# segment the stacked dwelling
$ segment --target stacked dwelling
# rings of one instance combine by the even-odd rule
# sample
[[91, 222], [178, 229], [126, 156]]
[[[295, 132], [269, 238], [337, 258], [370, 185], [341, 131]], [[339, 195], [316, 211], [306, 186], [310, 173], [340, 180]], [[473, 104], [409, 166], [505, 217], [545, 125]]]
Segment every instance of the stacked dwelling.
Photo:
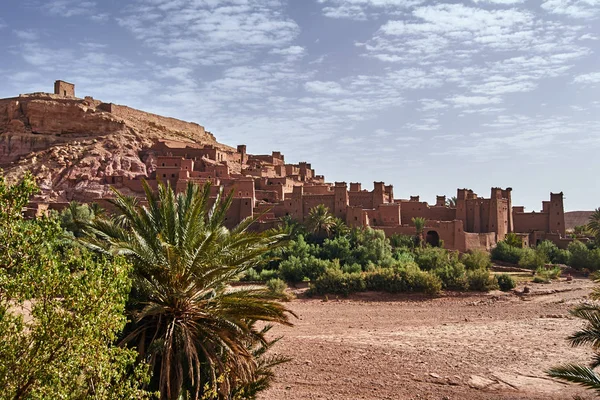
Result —
[[430, 205], [416, 196], [406, 199], [394, 199], [393, 186], [376, 181], [372, 191], [362, 189], [361, 183], [350, 183], [349, 188], [346, 182], [327, 183], [322, 175], [316, 175], [310, 163], [286, 164], [284, 156], [278, 151], [268, 155], [247, 155], [245, 144], [238, 146], [236, 151], [223, 150], [210, 145], [204, 146], [162, 140], [151, 149], [156, 161], [156, 167], [150, 176], [131, 178], [108, 176], [106, 182], [121, 190], [142, 194], [142, 179], [155, 188], [159, 182], [169, 183], [180, 192], [191, 182], [199, 184], [211, 182], [214, 197], [219, 190], [233, 191], [234, 200], [227, 217], [227, 224], [233, 226], [249, 216], [260, 215], [258, 229], [264, 230], [275, 226], [282, 217], [288, 216], [303, 222], [311, 209], [320, 204], [325, 205], [332, 214], [354, 227], [370, 227], [383, 230], [387, 235], [415, 233], [413, 217], [426, 218], [425, 236], [428, 243], [464, 252], [475, 249], [488, 250], [509, 233], [518, 233], [526, 246], [547, 239], [564, 249], [571, 240], [565, 237], [563, 193], [551, 194], [550, 201], [544, 201], [542, 211], [525, 213], [523, 207], [512, 207], [511, 189], [492, 188], [490, 198], [482, 198], [469, 189], [458, 189], [456, 205], [447, 206], [445, 196], [437, 196], [435, 205]]

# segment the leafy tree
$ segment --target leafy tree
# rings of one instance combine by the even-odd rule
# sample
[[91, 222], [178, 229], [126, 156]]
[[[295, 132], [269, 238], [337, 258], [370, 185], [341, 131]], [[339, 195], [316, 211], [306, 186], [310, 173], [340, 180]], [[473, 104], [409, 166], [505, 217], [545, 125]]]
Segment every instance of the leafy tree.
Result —
[[261, 262], [261, 257], [271, 248], [278, 246], [285, 235], [276, 232], [254, 233], [247, 230], [256, 218], [248, 218], [229, 231], [224, 225], [227, 211], [233, 199], [233, 192], [224, 197], [221, 192], [212, 202], [210, 183], [200, 187], [190, 183], [183, 193], [175, 194], [170, 186], [159, 185], [157, 194], [144, 182], [147, 206], [141, 206], [135, 198], [125, 196], [115, 190], [114, 204], [120, 213], [119, 217], [95, 219], [90, 233], [96, 237], [88, 240], [90, 246], [110, 254], [127, 256], [134, 265], [134, 298], [128, 309], [133, 319], [122, 342], [137, 347], [140, 356], [150, 364], [154, 373], [151, 387], [160, 390], [161, 398], [169, 399], [206, 397], [213, 393], [220, 398], [230, 398], [235, 391], [260, 379], [258, 362], [251, 349], [267, 342], [263, 331], [256, 328], [255, 321], [290, 325], [288, 310], [266, 289], [254, 287], [230, 287], [229, 283]]
[[0, 176], [0, 242], [5, 248], [0, 253], [0, 388], [0, 399], [46, 399], [50, 398], [139, 399], [149, 395], [140, 388], [147, 379], [147, 369], [143, 366], [135, 367], [136, 352], [111, 345], [126, 323], [124, 309], [130, 286], [128, 275], [130, 267], [123, 258], [118, 257], [110, 261], [63, 241], [63, 232], [56, 218], [28, 221], [22, 219], [21, 210], [36, 189], [35, 183], [29, 174], [18, 184], [10, 187]]
[[334, 218], [334, 222], [332, 226], [331, 227], [331, 234], [335, 237], [339, 237], [348, 235], [351, 231], [349, 227], [345, 224], [343, 220], [339, 218]]
[[419, 245], [422, 246], [424, 242], [423, 237], [423, 233], [426, 222], [426, 219], [422, 217], [414, 217], [413, 216], [412, 221], [415, 226], [416, 235]]
[[516, 234], [511, 232], [512, 233], [508, 233], [505, 237], [504, 242], [510, 246], [514, 247], [521, 248], [523, 247], [523, 243], [520, 237]]
[[94, 218], [95, 214], [90, 206], [73, 201], [60, 213], [60, 218], [61, 226], [67, 231], [72, 233], [76, 238], [83, 237], [85, 229]]
[[311, 209], [307, 217], [306, 224], [309, 231], [310, 232], [315, 235], [316, 238], [321, 241], [330, 235], [333, 228], [336, 223], [335, 218], [323, 204], [319, 204]]

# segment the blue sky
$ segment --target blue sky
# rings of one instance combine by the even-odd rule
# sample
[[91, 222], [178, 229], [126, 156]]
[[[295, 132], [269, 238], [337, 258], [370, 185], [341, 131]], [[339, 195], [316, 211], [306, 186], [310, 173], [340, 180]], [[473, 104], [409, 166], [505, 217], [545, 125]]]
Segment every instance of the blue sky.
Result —
[[513, 187], [513, 202], [538, 211], [551, 192], [564, 191], [567, 210], [592, 209], [600, 206], [600, 185], [597, 176], [600, 166], [600, 0], [473, 0], [461, 2], [406, 0], [3, 0], [0, 4], [0, 98], [35, 91], [51, 91], [55, 78], [75, 82], [78, 94], [200, 123], [228, 145], [247, 144], [249, 153], [266, 153], [280, 149], [289, 162], [308, 161], [330, 181], [359, 181], [368, 189], [374, 180], [393, 184], [398, 199], [416, 195], [434, 204], [436, 194], [454, 195], [457, 187], [467, 187], [488, 198], [490, 186]]

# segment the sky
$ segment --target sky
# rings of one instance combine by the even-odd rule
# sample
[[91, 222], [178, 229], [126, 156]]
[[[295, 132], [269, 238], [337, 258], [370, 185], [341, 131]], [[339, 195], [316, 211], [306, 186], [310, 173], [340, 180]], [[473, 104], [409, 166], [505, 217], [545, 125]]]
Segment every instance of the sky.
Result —
[[600, 40], [600, 0], [470, 0], [462, 1], [383, 0], [1, 0], [0, 9], [0, 98], [41, 91], [51, 92], [56, 78], [75, 83], [77, 97], [87, 96], [201, 124], [227, 145], [246, 144], [250, 153], [259, 154], [281, 151], [289, 162], [307, 161], [329, 181], [362, 182], [362, 187], [371, 190], [373, 180], [393, 184], [396, 199], [420, 194], [422, 200], [435, 204], [435, 195], [456, 195], [456, 188], [469, 188], [487, 198], [491, 187], [513, 187], [513, 203], [538, 212], [550, 193], [564, 191], [565, 210], [591, 210], [600, 206]]

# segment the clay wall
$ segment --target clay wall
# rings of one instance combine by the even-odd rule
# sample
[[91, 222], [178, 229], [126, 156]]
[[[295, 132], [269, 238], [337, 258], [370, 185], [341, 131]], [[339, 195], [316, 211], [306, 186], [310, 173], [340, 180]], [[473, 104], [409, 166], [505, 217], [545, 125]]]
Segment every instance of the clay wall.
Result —
[[539, 213], [534, 212], [530, 213], [515, 213], [513, 212], [514, 230], [519, 233], [526, 233], [536, 231], [548, 231], [549, 221], [549, 213]]
[[401, 225], [401, 207], [399, 203], [394, 204], [387, 204], [379, 206], [376, 210], [364, 210], [367, 216], [368, 225], [375, 227], [376, 226], [394, 226]]
[[271, 203], [275, 203], [280, 201], [281, 199], [280, 193], [274, 190], [256, 190], [255, 193], [257, 202], [258, 201], [265, 201]]
[[332, 193], [332, 189], [331, 186], [325, 185], [322, 186], [318, 185], [313, 186], [307, 185], [304, 186], [304, 192], [306, 196], [306, 194], [317, 195], [328, 195]]
[[370, 209], [374, 208], [373, 196], [373, 192], [363, 191], [358, 192], [356, 191], [349, 191], [349, 205], [355, 207], [361, 207], [366, 209]]
[[302, 196], [302, 204], [304, 217], [306, 217], [311, 209], [321, 204], [328, 208], [331, 213], [335, 213], [335, 197], [333, 193], [325, 195], [318, 195], [306, 194]]
[[367, 226], [367, 215], [361, 207], [353, 207], [351, 206], [347, 208], [345, 222], [351, 227], [362, 227]]

